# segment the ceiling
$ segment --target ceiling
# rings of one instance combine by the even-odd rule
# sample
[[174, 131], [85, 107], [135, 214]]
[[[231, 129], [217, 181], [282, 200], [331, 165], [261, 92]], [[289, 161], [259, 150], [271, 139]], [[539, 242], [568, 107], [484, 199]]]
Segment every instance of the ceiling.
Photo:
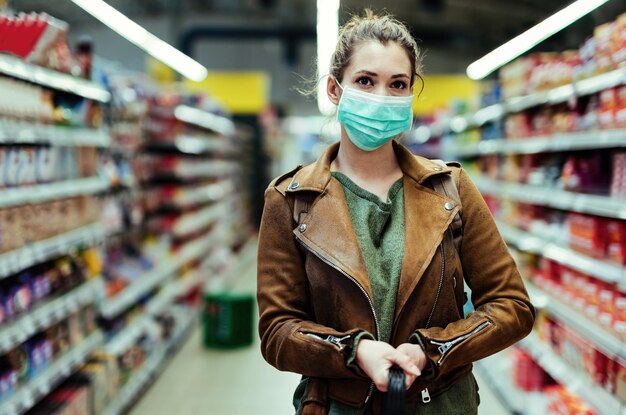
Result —
[[[569, 4], [571, 0], [399, 0], [341, 0], [340, 22], [345, 22], [352, 13], [362, 11], [364, 7], [370, 7], [377, 11], [386, 10], [410, 25], [415, 36], [430, 48], [442, 49], [453, 53], [463, 51], [464, 56], [473, 56], [477, 58], [530, 27], [549, 15]], [[218, 16], [243, 18], [247, 26], [263, 25], [281, 28], [297, 27], [310, 29], [309, 33], [314, 33], [316, 18], [316, 0], [108, 0], [109, 3], [131, 17], [150, 16], [167, 16], [182, 21], [192, 17], [198, 20], [198, 16]], [[577, 46], [592, 33], [594, 26], [613, 19], [619, 14], [626, 11], [626, 0], [610, 0], [609, 2], [571, 27], [540, 45], [542, 50], [561, 50]], [[93, 19], [69, 0], [9, 0], [9, 4], [17, 11], [43, 11], [74, 24], [88, 23]]]

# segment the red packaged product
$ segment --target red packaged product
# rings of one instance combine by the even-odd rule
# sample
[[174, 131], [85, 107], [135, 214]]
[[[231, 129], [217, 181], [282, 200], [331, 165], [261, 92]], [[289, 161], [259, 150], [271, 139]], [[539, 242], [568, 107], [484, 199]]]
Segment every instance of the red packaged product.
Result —
[[585, 306], [584, 311], [586, 315], [592, 319], [597, 319], [598, 317], [600, 306], [599, 295], [601, 282], [595, 278], [588, 275], [584, 283], [585, 299]]
[[615, 65], [613, 61], [612, 46], [612, 37], [616, 26], [615, 22], [609, 22], [596, 27], [594, 30], [595, 45], [596, 69], [598, 73], [603, 73], [611, 70], [615, 68]]
[[598, 320], [604, 327], [612, 328], [615, 314], [615, 300], [617, 296], [617, 287], [613, 284], [606, 282], [600, 282], [598, 294], [599, 303]]
[[603, 218], [575, 213], [568, 214], [568, 221], [570, 236], [570, 245], [572, 249], [595, 258], [604, 258], [606, 253], [606, 230], [605, 221]]
[[607, 237], [607, 259], [608, 259], [621, 265], [626, 265], [626, 221], [614, 219], [606, 221]]
[[542, 368], [529, 354], [522, 350], [517, 349], [514, 353], [514, 359], [513, 376], [515, 385], [521, 390], [526, 392], [541, 391], [547, 382], [547, 376], [545, 372]]
[[618, 92], [616, 88], [604, 89], [600, 94], [600, 108], [598, 116], [599, 126], [602, 129], [610, 129], [616, 127], [616, 115], [618, 107]]
[[616, 334], [622, 339], [626, 339], [626, 294], [620, 291], [617, 291], [614, 298], [614, 308], [613, 329]]
[[617, 66], [624, 66], [626, 63], [626, 12], [618, 16], [615, 22], [616, 29], [613, 33], [613, 60]]

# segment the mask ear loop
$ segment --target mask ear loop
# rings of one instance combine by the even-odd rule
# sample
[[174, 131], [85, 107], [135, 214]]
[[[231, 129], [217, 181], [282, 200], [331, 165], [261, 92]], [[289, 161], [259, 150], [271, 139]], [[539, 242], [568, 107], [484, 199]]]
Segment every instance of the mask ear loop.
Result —
[[339, 88], [343, 91], [344, 91], [344, 89], [338, 81], [337, 78], [334, 78], [336, 85], [340, 87]]

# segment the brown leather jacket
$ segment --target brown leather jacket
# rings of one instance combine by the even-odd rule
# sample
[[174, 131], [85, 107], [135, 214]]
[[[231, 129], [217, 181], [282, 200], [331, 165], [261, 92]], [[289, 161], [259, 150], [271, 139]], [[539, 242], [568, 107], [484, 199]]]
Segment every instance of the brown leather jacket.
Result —
[[[402, 146], [394, 142], [394, 149], [404, 176], [405, 224], [405, 248], [390, 344], [395, 346], [411, 341], [422, 345], [430, 361], [427, 369], [408, 391], [407, 400], [417, 401], [426, 387], [432, 397], [450, 388], [454, 382], [471, 371], [471, 363], [512, 345], [530, 332], [534, 321], [534, 311], [515, 264], [481, 195], [461, 168], [456, 165], [444, 168], [427, 159], [415, 156]], [[304, 402], [324, 400], [318, 393], [352, 406], [362, 406], [373, 392], [372, 383], [346, 366], [346, 353], [355, 334], [365, 330], [376, 335], [377, 329], [367, 271], [350, 217], [342, 186], [330, 175], [330, 164], [339, 149], [336, 144], [329, 147], [316, 163], [274, 179], [265, 193], [265, 205], [259, 236], [257, 295], [260, 315], [259, 330], [263, 357], [272, 365], [281, 370], [299, 373], [317, 380], [318, 385], [310, 390]], [[460, 207], [454, 201], [432, 190], [428, 179], [438, 174], [452, 174], [458, 186], [462, 204], [463, 237], [461, 251], [457, 254], [448, 228]], [[314, 192], [318, 195], [299, 226], [293, 219], [294, 192]], [[472, 291], [472, 300], [476, 311], [463, 319], [464, 279]]]

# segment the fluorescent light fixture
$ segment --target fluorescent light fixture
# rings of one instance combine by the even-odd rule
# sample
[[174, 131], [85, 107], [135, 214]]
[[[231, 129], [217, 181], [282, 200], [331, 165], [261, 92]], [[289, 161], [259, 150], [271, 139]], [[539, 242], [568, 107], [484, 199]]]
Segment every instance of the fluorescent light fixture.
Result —
[[126, 39], [157, 59], [187, 78], [199, 82], [205, 79], [207, 75], [207, 69], [202, 65], [196, 61], [162, 40], [158, 38], [114, 8], [102, 0], [71, 0], [77, 5]]
[[[318, 73], [319, 75], [328, 73], [332, 54], [335, 50], [338, 34], [338, 15], [340, 0], [317, 0], [317, 25], [316, 29], [317, 35], [317, 55]], [[325, 115], [333, 114], [334, 106], [327, 96], [326, 87], [326, 82], [319, 82], [317, 95], [318, 107], [321, 113]]]
[[185, 105], [180, 105], [175, 108], [174, 114], [177, 119], [181, 121], [196, 125], [200, 127], [205, 128], [224, 135], [229, 135], [235, 133], [235, 127], [233, 122], [228, 118], [210, 113], [206, 111]]
[[573, 23], [582, 17], [604, 4], [610, 0], [578, 0], [538, 24], [530, 29], [497, 48], [483, 57], [469, 65], [466, 71], [469, 78], [476, 80], [482, 79], [494, 71], [535, 46], [544, 40]]

